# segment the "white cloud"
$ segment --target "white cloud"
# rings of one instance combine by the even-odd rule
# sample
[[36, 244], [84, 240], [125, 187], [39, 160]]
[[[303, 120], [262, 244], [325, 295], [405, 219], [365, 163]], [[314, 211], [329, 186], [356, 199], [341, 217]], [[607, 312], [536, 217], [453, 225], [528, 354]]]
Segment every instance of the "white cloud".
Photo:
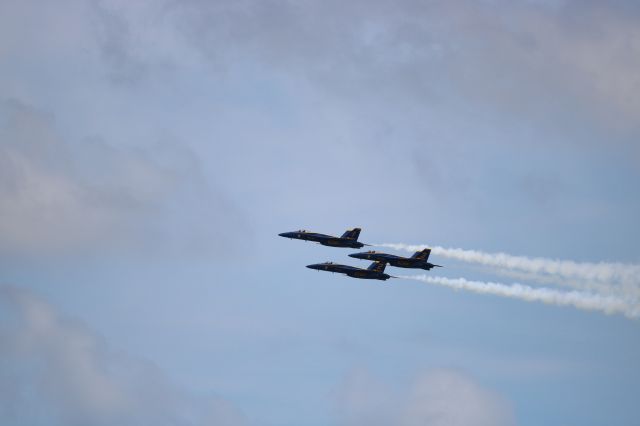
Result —
[[432, 426], [504, 426], [516, 424], [513, 411], [509, 403], [497, 393], [482, 386], [469, 376], [459, 371], [447, 369], [437, 369], [418, 375], [408, 388], [398, 391], [378, 380], [365, 370], [359, 370], [351, 373], [346, 379], [337, 393], [338, 412], [342, 424], [347, 426], [384, 425], [415, 426], [419, 425]]
[[456, 371], [444, 370], [437, 370], [421, 376], [414, 385], [402, 415], [401, 424], [408, 426], [420, 425], [441, 426], [502, 426], [515, 424], [512, 411], [508, 403], [497, 393], [485, 388], [466, 375]]
[[200, 425], [243, 425], [243, 415], [229, 402], [217, 397], [200, 397], [184, 391], [172, 383], [159, 368], [150, 362], [131, 358], [111, 350], [102, 339], [79, 322], [63, 317], [50, 305], [26, 290], [3, 285], [0, 289], [0, 379], [0, 416], [13, 424], [30, 425], [138, 425], [145, 424], [168, 425], [177, 424]]
[[359, 369], [350, 372], [335, 395], [337, 404], [338, 414], [342, 424], [350, 426], [363, 425], [372, 425], [370, 426], [397, 424], [398, 416], [397, 408], [399, 404], [393, 391], [384, 383], [372, 375], [368, 370]]

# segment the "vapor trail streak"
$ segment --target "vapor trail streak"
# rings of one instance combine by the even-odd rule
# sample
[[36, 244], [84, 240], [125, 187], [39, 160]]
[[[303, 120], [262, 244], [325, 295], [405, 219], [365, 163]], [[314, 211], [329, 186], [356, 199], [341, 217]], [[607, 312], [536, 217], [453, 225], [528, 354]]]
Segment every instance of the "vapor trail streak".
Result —
[[[493, 253], [455, 248], [446, 248], [438, 246], [431, 246], [433, 255], [479, 264], [505, 270], [516, 270], [534, 274], [538, 274], [565, 279], [561, 283], [580, 288], [588, 288], [609, 294], [613, 293], [640, 300], [640, 265], [608, 262], [592, 263], [583, 263], [571, 261], [536, 257], [515, 256], [504, 253]], [[414, 252], [430, 246], [427, 245], [410, 245], [399, 243], [384, 243], [379, 246]]]
[[459, 290], [466, 290], [478, 293], [492, 294], [527, 301], [535, 301], [558, 306], [572, 306], [579, 309], [601, 311], [608, 314], [621, 313], [630, 318], [638, 318], [640, 314], [640, 305], [636, 303], [631, 303], [620, 298], [612, 296], [606, 296], [576, 291], [562, 291], [546, 288], [536, 288], [516, 283], [509, 285], [491, 282], [471, 281], [461, 278], [454, 279], [435, 276], [428, 276], [423, 274], [414, 276], [400, 276], [399, 278], [409, 279], [448, 287]]

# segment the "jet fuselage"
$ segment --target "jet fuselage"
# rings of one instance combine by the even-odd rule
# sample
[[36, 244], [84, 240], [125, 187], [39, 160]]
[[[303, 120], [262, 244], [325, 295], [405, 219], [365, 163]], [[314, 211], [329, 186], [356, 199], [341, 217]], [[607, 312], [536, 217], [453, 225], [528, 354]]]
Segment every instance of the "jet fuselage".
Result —
[[355, 248], [362, 248], [365, 244], [362, 243], [353, 238], [338, 237], [302, 230], [299, 231], [280, 233], [279, 236], [292, 239], [298, 239], [300, 240], [316, 242], [323, 245], [332, 247]]
[[362, 279], [369, 279], [386, 280], [392, 277], [380, 270], [367, 269], [359, 268], [351, 266], [332, 263], [333, 262], [326, 262], [317, 264], [307, 265], [307, 268], [314, 269], [320, 271], [325, 271], [345, 274], [350, 277]]
[[436, 265], [428, 262], [426, 259], [410, 258], [384, 253], [370, 251], [366, 252], [349, 254], [350, 257], [366, 260], [384, 262], [389, 264], [395, 267], [421, 269], [429, 270], [435, 267], [440, 267], [440, 265]]

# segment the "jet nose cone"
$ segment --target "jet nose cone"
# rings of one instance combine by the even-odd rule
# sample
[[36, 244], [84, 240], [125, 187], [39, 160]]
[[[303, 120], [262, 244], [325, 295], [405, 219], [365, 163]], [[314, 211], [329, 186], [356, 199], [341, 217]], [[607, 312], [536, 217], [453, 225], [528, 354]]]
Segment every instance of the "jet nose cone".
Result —
[[354, 258], [359, 258], [359, 254], [357, 253], [352, 253], [354, 254], [350, 254], [347, 256]]
[[285, 237], [285, 233], [279, 233], [278, 236]]
[[318, 269], [318, 265], [316, 264], [313, 264], [305, 266], [310, 269]]

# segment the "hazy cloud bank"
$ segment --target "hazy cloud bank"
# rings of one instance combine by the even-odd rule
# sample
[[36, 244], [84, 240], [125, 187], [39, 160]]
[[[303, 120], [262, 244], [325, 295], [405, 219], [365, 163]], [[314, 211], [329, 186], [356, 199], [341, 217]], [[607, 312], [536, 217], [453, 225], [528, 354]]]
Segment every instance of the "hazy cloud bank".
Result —
[[196, 396], [181, 389], [170, 381], [162, 371], [152, 363], [132, 358], [114, 351], [98, 336], [80, 322], [62, 316], [50, 305], [27, 290], [9, 286], [1, 286], [0, 292], [0, 417], [14, 425], [137, 425], [146, 424], [169, 425], [225, 425], [232, 426], [245, 424], [242, 414], [229, 402], [217, 397]]
[[265, 63], [284, 72], [310, 78], [351, 97], [371, 96], [394, 101], [410, 99], [440, 103], [444, 100], [443, 93], [454, 92], [467, 101], [480, 102], [504, 110], [538, 114], [559, 111], [576, 104], [588, 105], [584, 109], [607, 121], [632, 125], [639, 118], [640, 70], [640, 32], [637, 25], [640, 13], [632, 2], [601, 3], [572, 1], [550, 2], [475, 2], [355, 1], [346, 5], [340, 2], [234, 1], [190, 1], [171, 4], [166, 10], [175, 17], [176, 24], [192, 43], [214, 62], [221, 65], [234, 60], [252, 60]]
[[0, 104], [0, 251], [12, 253], [48, 253], [78, 249], [100, 250], [105, 248], [134, 246], [142, 248], [171, 241], [177, 246], [189, 249], [205, 250], [223, 245], [226, 240], [229, 225], [241, 223], [241, 215], [224, 195], [203, 180], [197, 159], [185, 146], [165, 139], [143, 147], [132, 143], [124, 149], [95, 136], [75, 143], [67, 142], [58, 129], [53, 116], [21, 102], [10, 100]]

